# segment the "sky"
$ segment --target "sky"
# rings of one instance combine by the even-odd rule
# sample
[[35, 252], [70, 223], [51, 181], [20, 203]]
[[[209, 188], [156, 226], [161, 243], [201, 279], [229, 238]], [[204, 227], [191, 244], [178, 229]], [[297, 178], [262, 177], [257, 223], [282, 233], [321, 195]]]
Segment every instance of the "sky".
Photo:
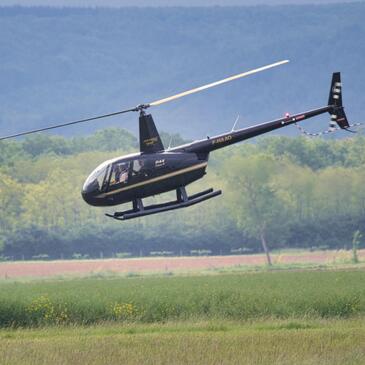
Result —
[[99, 6], [110, 7], [135, 6], [213, 6], [218, 5], [223, 6], [246, 5], [264, 5], [287, 4], [318, 4], [355, 2], [352, 0], [0, 0], [0, 6], [22, 5], [23, 6], [52, 6], [91, 7]]

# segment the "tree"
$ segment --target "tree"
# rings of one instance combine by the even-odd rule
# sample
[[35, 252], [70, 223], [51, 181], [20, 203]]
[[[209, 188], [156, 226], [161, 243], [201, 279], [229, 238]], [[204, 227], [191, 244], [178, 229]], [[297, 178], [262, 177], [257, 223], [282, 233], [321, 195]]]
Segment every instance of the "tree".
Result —
[[4, 174], [0, 173], [0, 239], [0, 252], [2, 251], [6, 243], [6, 239], [8, 235], [14, 232], [18, 221], [18, 218], [21, 212], [21, 201], [23, 193], [19, 184], [9, 177]]
[[355, 231], [353, 235], [352, 246], [352, 262], [356, 264], [359, 263], [358, 253], [357, 251], [359, 246], [360, 240], [362, 236], [360, 231], [358, 230], [356, 231]]
[[28, 154], [33, 157], [43, 154], [50, 153], [52, 152], [57, 155], [61, 155], [70, 154], [71, 152], [67, 142], [64, 138], [55, 136], [50, 136], [43, 134], [37, 134], [26, 137], [22, 145], [24, 151]]
[[279, 166], [278, 162], [271, 157], [266, 155], [257, 155], [245, 158], [236, 157], [230, 162], [229, 167], [226, 171], [230, 193], [230, 204], [231, 210], [236, 219], [237, 226], [242, 229], [250, 235], [260, 240], [263, 249], [266, 255], [268, 265], [272, 265], [268, 244], [268, 238], [275, 231], [278, 226], [283, 227], [282, 221], [284, 206], [278, 197], [277, 199], [275, 186], [273, 180]]

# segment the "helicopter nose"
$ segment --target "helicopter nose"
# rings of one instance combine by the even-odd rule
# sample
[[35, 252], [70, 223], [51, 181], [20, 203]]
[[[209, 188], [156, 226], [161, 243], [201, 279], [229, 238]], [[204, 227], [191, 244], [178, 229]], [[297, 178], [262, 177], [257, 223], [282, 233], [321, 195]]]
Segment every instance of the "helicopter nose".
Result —
[[103, 206], [103, 203], [104, 199], [98, 199], [93, 192], [89, 192], [82, 190], [81, 194], [84, 201], [88, 204], [92, 206]]
[[82, 190], [81, 194], [83, 199], [86, 203], [90, 205], [94, 205], [93, 202], [94, 200], [91, 193], [84, 190]]
[[81, 194], [83, 199], [86, 203], [90, 204], [91, 199], [89, 198], [91, 198], [90, 193], [86, 192], [88, 191], [82, 190]]
[[92, 205], [97, 205], [96, 202], [95, 196], [98, 192], [99, 191], [99, 187], [97, 183], [94, 181], [88, 184], [85, 183], [82, 190], [81, 194], [83, 199], [87, 204]]

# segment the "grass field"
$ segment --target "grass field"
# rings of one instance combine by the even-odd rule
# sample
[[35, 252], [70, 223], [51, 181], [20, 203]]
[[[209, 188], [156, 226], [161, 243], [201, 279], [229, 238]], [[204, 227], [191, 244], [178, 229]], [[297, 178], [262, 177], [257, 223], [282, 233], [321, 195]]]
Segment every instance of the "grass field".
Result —
[[291, 364], [359, 365], [365, 363], [365, 270], [252, 272], [216, 274], [212, 275], [118, 277], [63, 280], [0, 281], [0, 364], [227, 364]]
[[89, 324], [108, 321], [149, 323], [174, 320], [209, 320], [213, 319], [230, 320], [245, 320], [255, 318], [319, 318], [346, 317], [365, 314], [365, 270], [354, 271], [293, 271], [229, 274], [202, 276], [139, 277], [100, 279], [82, 279], [50, 281], [11, 282], [7, 281], [0, 282], [0, 327], [28, 326], [58, 324]]
[[234, 323], [228, 321], [200, 322], [196, 323], [186, 322], [142, 325], [138, 324], [110, 324], [93, 327], [56, 327], [26, 330], [0, 330], [0, 363], [4, 365], [32, 364], [36, 365], [49, 364], [55, 365], [66, 364], [80, 365], [131, 364], [141, 365], [148, 364], [198, 364], [297, 365], [363, 365], [365, 361], [365, 319], [356, 318], [351, 320], [270, 320], [250, 322]]

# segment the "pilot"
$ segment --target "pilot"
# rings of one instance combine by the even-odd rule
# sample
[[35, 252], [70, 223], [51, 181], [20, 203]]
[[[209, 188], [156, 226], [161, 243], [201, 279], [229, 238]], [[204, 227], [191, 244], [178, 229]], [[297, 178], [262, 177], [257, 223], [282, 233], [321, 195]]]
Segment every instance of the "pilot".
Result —
[[125, 169], [121, 169], [120, 178], [119, 177], [119, 182], [123, 183], [127, 183], [128, 179], [128, 167], [123, 168]]
[[128, 164], [121, 164], [116, 166], [115, 175], [115, 183], [127, 183], [128, 179]]
[[117, 165], [115, 168], [115, 183], [119, 183], [120, 181], [122, 170], [120, 165]]

